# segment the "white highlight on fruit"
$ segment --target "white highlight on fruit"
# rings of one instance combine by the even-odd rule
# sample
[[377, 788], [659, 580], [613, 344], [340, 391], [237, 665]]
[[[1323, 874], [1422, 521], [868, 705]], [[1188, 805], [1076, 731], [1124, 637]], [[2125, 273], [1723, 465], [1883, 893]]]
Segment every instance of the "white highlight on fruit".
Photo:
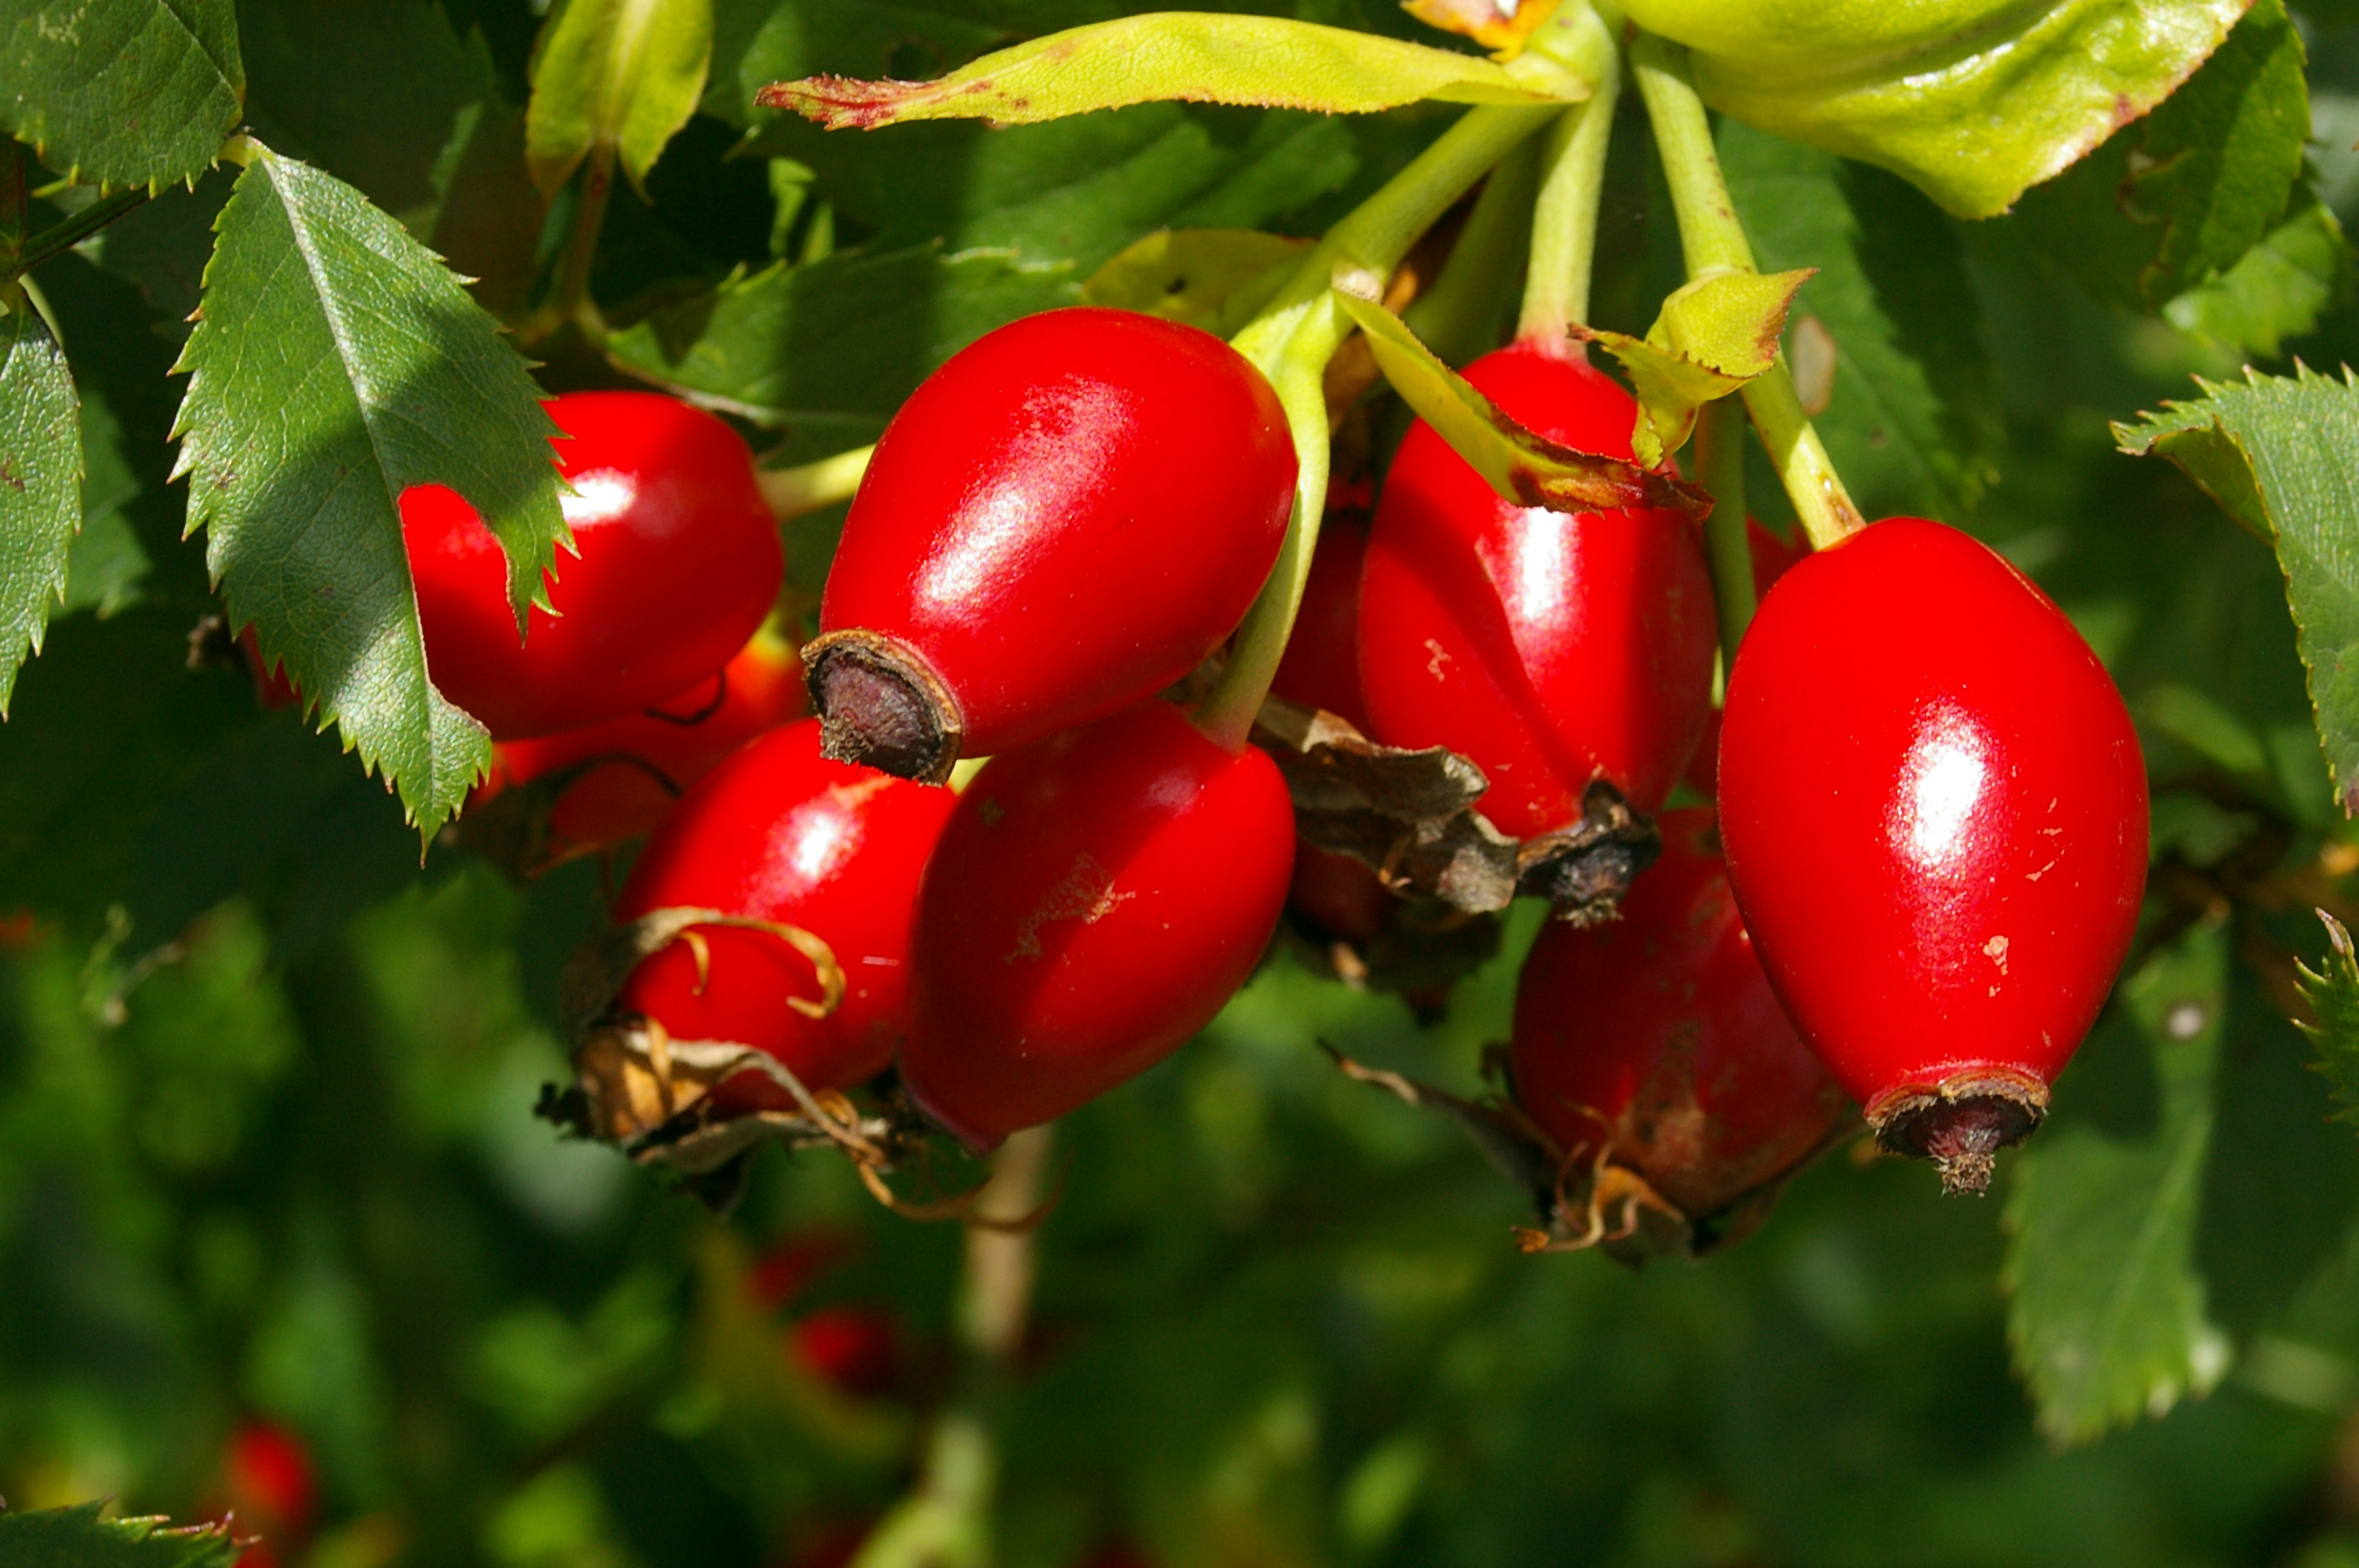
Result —
[[560, 496], [560, 510], [569, 525], [574, 527], [610, 520], [628, 511], [637, 501], [637, 484], [634, 476], [615, 470], [598, 470], [571, 476], [571, 481], [574, 494]]
[[1962, 855], [1989, 773], [1982, 737], [1963, 713], [1951, 709], [1935, 716], [1919, 731], [1902, 772], [1896, 827], [1905, 853], [1929, 871], [1942, 871]]

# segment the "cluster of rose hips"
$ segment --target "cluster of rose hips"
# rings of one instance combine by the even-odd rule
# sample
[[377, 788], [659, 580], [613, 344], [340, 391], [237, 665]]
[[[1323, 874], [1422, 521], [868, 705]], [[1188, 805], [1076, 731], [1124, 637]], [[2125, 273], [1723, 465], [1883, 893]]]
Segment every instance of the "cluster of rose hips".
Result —
[[[1265, 752], [1188, 702], [1278, 563], [1297, 499], [1298, 456], [1277, 394], [1240, 352], [1192, 326], [1084, 307], [1021, 319], [970, 345], [920, 386], [888, 427], [858, 488], [803, 662], [818, 717], [802, 719], [783, 641], [762, 630], [781, 583], [777, 536], [744, 447], [718, 419], [651, 394], [578, 394], [554, 400], [577, 554], [518, 645], [495, 540], [448, 492], [412, 492], [404, 513], [433, 679], [499, 739], [503, 782], [564, 781], [551, 849], [599, 847], [654, 827], [614, 909], [633, 938], [581, 1009], [586, 1128], [634, 1148], [752, 1120], [810, 1119], [866, 1084], [977, 1150], [1070, 1111], [1154, 1065], [1203, 1027], [1257, 966], [1293, 891], [1319, 925], [1373, 928], [1405, 886], [1394, 870], [1301, 852], [1287, 779]], [[2094, 1017], [2129, 940], [2146, 863], [2144, 769], [2124, 708], [2101, 666], [2052, 603], [1986, 546], [1937, 523], [1894, 518], [1794, 562], [1756, 530], [1768, 593], [1713, 711], [1714, 591], [1694, 519], [1647, 506], [1570, 514], [1505, 501], [1421, 421], [1400, 446], [1368, 527], [1328, 527], [1276, 687], [1396, 748], [1446, 748], [1483, 770], [1482, 815], [1528, 851], [1578, 823], [1603, 786], [1640, 815], [1660, 812], [1683, 774], [1717, 787], [1717, 809], [1664, 816], [1659, 865], [1629, 854], [1620, 920], [1549, 928], [1525, 964], [1509, 1067], [1516, 1119], [1592, 1198], [1724, 1228], [1847, 1125], [1854, 1097], [1888, 1147], [1935, 1158], [1952, 1185], [1980, 1187], [1995, 1151], [2037, 1125], [2049, 1083]], [[1560, 445], [1630, 461], [1634, 400], [1566, 341], [1530, 340], [1483, 357], [1467, 376], [1506, 413]]]

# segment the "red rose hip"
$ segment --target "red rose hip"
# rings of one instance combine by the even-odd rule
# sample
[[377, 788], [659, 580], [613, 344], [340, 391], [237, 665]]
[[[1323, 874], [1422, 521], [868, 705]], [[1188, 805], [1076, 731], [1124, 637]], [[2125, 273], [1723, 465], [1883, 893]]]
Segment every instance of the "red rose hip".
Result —
[[1765, 599], [1732, 670], [1720, 752], [1720, 811], [1730, 878], [1770, 979], [1808, 1042], [1865, 1110], [1886, 1147], [1935, 1159], [1949, 1190], [1982, 1190], [1995, 1150], [2024, 1136], [2044, 1114], [2048, 1087], [2092, 1025], [2128, 947], [2142, 892], [2149, 842], [2145, 768], [2129, 716], [2104, 667], [2059, 610], [2015, 568], [1969, 535], [1931, 521], [1898, 517], [1875, 524], [1799, 563]]
[[1227, 344], [1196, 329], [1130, 312], [1080, 307], [1019, 319], [970, 344], [920, 385], [887, 427], [853, 503], [824, 592], [821, 635], [804, 650], [816, 708], [826, 721], [830, 754], [940, 783], [961, 754], [988, 755], [1109, 714], [1158, 692], [1191, 670], [1235, 627], [1276, 562], [1291, 504], [1297, 463], [1280, 405], [1263, 375]]
[[520, 643], [508, 595], [506, 560], [496, 537], [456, 492], [440, 486], [415, 486], [400, 498], [403, 528], [433, 685], [501, 740], [548, 735], [635, 712], [669, 698], [723, 667], [768, 615], [783, 574], [782, 549], [744, 443], [718, 417], [669, 397], [637, 392], [569, 393], [546, 406], [569, 439], [553, 443], [560, 468], [576, 492], [563, 500], [577, 555], [560, 551], [548, 594], [558, 614], [534, 608]]
[[1054, 1119], [1150, 1067], [1206, 1025], [1256, 967], [1281, 912], [1293, 867], [1292, 805], [1277, 766], [1256, 747], [1229, 754], [1168, 704], [1148, 700], [1101, 722], [999, 755], [969, 784], [926, 871], [916, 919], [911, 1023], [898, 1059], [905, 1086], [929, 1115], [974, 1147], [989, 1147], [1016, 1130]]

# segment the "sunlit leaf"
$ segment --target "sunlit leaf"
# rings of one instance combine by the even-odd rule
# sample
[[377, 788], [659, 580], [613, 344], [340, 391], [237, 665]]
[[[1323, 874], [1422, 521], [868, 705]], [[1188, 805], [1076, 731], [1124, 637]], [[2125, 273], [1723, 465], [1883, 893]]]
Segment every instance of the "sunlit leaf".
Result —
[[712, 38], [712, 0], [563, 0], [547, 23], [534, 59], [527, 129], [527, 156], [534, 178], [544, 193], [554, 193], [594, 146], [615, 153], [629, 179], [643, 190], [647, 172], [696, 108], [710, 68]]
[[2351, 249], [2334, 213], [2305, 185], [2297, 185], [2283, 219], [2224, 273], [2211, 276], [2164, 306], [2163, 317], [2180, 330], [2265, 357], [2277, 357], [2284, 341], [2314, 330], [2323, 315], [2350, 291], [2353, 270]]
[[69, 552], [82, 519], [81, 497], [83, 460], [75, 389], [63, 354], [21, 287], [0, 284], [0, 715], [5, 715], [18, 670], [30, 653], [38, 653], [49, 619], [58, 606], [66, 580]]
[[1310, 242], [1251, 230], [1160, 230], [1134, 243], [1099, 267], [1082, 286], [1083, 303], [1139, 311], [1230, 336], [1275, 292]]
[[1734, 393], [1775, 364], [1788, 314], [1797, 292], [1815, 270], [1804, 268], [1779, 274], [1718, 275], [1692, 281], [1671, 294], [1643, 340], [1611, 331], [1582, 330], [1620, 360], [1638, 395], [1639, 416], [1634, 432], [1634, 453], [1641, 466], [1655, 467], [1685, 445], [1702, 405]]
[[1956, 215], [1979, 218], [2003, 211], [2027, 188], [2060, 172], [2123, 125], [2163, 100], [2217, 47], [2253, 0], [1958, 0], [1938, 5], [1798, 6], [1764, 0], [1632, 0], [1622, 8], [1637, 25], [1692, 48], [1696, 85], [1709, 104], [1756, 127], [1897, 171]]
[[[2085, 1441], [2142, 1414], [2162, 1415], [2184, 1395], [2207, 1391], [2227, 1371], [2232, 1348], [2208, 1314], [2205, 1284], [2193, 1261], [2201, 1190], [2213, 1128], [2212, 1087], [2227, 1010], [2228, 932], [2213, 922], [2196, 928], [2124, 984], [2114, 1012], [2080, 1053], [2085, 1060], [2060, 1086], [2059, 1115], [2027, 1144], [2017, 1159], [2007, 1209], [2011, 1238], [2004, 1279], [2010, 1294], [2009, 1336], [2018, 1367], [2030, 1385], [2042, 1430], [2059, 1442]], [[2123, 1076], [2153, 1080], [2152, 1110], [2132, 1129], [2075, 1113], [2075, 1091], [2100, 1092]]]
[[832, 129], [866, 128], [919, 120], [969, 117], [997, 125], [1023, 124], [1155, 101], [1208, 102], [1351, 114], [1373, 112], [1419, 101], [1525, 104], [1577, 101], [1587, 88], [1557, 67], [1516, 71], [1476, 58], [1359, 32], [1277, 17], [1173, 12], [1136, 16], [1079, 27], [995, 52], [931, 82], [861, 81], [827, 75], [770, 84], [756, 96], [760, 105], [793, 110]]
[[228, 1568], [239, 1559], [241, 1548], [228, 1529], [217, 1523], [176, 1529], [161, 1519], [104, 1519], [102, 1501], [36, 1512], [0, 1512], [0, 1560], [13, 1568]]
[[2319, 1052], [2318, 1069], [2328, 1077], [2340, 1108], [2339, 1119], [2359, 1120], [2359, 957], [2347, 927], [2322, 909], [2317, 912], [2329, 937], [2330, 949], [2318, 968], [2300, 965], [2301, 990], [2316, 1016], [2316, 1022], [2300, 1024]]
[[2248, 372], [2243, 383], [2198, 383], [2206, 395], [2113, 427], [2124, 451], [2169, 457], [2239, 521], [2273, 543], [2283, 572], [2315, 719], [2335, 787], [2347, 813], [2359, 806], [2359, 538], [2351, 523], [2359, 514], [2359, 476], [2351, 457], [2359, 448], [2359, 382], [2326, 378], [2301, 366], [2291, 378]]
[[279, 664], [372, 769], [383, 769], [414, 819], [429, 831], [454, 811], [490, 760], [482, 728], [432, 688], [402, 540], [397, 501], [414, 483], [445, 483], [466, 497], [503, 542], [517, 618], [538, 597], [563, 529], [547, 439], [554, 431], [521, 361], [436, 258], [348, 186], [306, 166], [257, 147], [221, 219], [199, 325], [180, 356], [190, 381], [178, 422], [179, 472], [190, 477], [190, 528], [207, 531], [207, 558], [238, 627], [254, 622], [265, 656]]
[[190, 179], [212, 165], [242, 114], [245, 80], [233, 0], [0, 0], [0, 127], [38, 148], [50, 167], [101, 186], [156, 186]]

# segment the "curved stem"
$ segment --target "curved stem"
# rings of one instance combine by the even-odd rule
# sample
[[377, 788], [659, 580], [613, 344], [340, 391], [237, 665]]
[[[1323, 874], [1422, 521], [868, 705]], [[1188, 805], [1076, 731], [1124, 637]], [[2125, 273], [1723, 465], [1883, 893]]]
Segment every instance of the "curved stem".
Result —
[[1745, 421], [1738, 410], [1723, 399], [1705, 404], [1698, 412], [1695, 449], [1698, 480], [1713, 498], [1713, 509], [1705, 524], [1705, 545], [1713, 586], [1723, 665], [1732, 667], [1736, 649], [1756, 605], [1756, 592], [1748, 538], [1744, 464]]
[[[1647, 105], [1672, 197], [1690, 277], [1756, 270], [1754, 258], [1723, 176], [1705, 109], [1692, 84], [1685, 49], [1643, 33], [1630, 44], [1629, 64]], [[1803, 411], [1782, 351], [1769, 371], [1745, 385], [1743, 399], [1814, 547], [1825, 547], [1864, 525], [1864, 521]]]
[[766, 503], [779, 523], [853, 498], [875, 449], [873, 445], [793, 467], [757, 470], [756, 481]]
[[14, 279], [68, 250], [148, 200], [146, 189], [134, 188], [93, 202], [78, 212], [26, 240], [8, 264], [1, 277]]
[[1586, 321], [1589, 308], [1597, 222], [1612, 125], [1620, 87], [1619, 54], [1612, 35], [1594, 12], [1584, 6], [1556, 45], [1560, 59], [1593, 82], [1592, 97], [1560, 114], [1547, 140], [1543, 161], [1544, 175], [1534, 213], [1529, 269], [1516, 339], [1563, 356], [1585, 355], [1585, 346], [1570, 340], [1567, 326]]
[[1491, 171], [1451, 253], [1432, 284], [1403, 311], [1404, 321], [1419, 340], [1447, 362], [1457, 368], [1501, 344], [1505, 313], [1514, 302], [1512, 285], [1528, 245], [1532, 209], [1539, 177], [1539, 138], [1532, 138], [1516, 147]]
[[591, 294], [591, 276], [613, 184], [614, 148], [602, 142], [594, 146], [585, 163], [581, 198], [558, 275], [554, 303], [557, 319], [573, 322], [592, 344], [603, 343], [606, 334], [605, 322]]
[[1558, 112], [1548, 108], [1484, 107], [1470, 111], [1397, 175], [1336, 226], [1310, 251], [1270, 305], [1231, 341], [1269, 377], [1285, 407], [1299, 459], [1296, 500], [1278, 560], [1235, 635], [1227, 666], [1193, 717], [1201, 729], [1231, 752], [1242, 751], [1285, 649], [1315, 549], [1327, 487], [1329, 423], [1322, 385], [1324, 367], [1353, 328], [1332, 294], [1339, 286], [1380, 296], [1384, 281], [1426, 229], [1480, 178]]

